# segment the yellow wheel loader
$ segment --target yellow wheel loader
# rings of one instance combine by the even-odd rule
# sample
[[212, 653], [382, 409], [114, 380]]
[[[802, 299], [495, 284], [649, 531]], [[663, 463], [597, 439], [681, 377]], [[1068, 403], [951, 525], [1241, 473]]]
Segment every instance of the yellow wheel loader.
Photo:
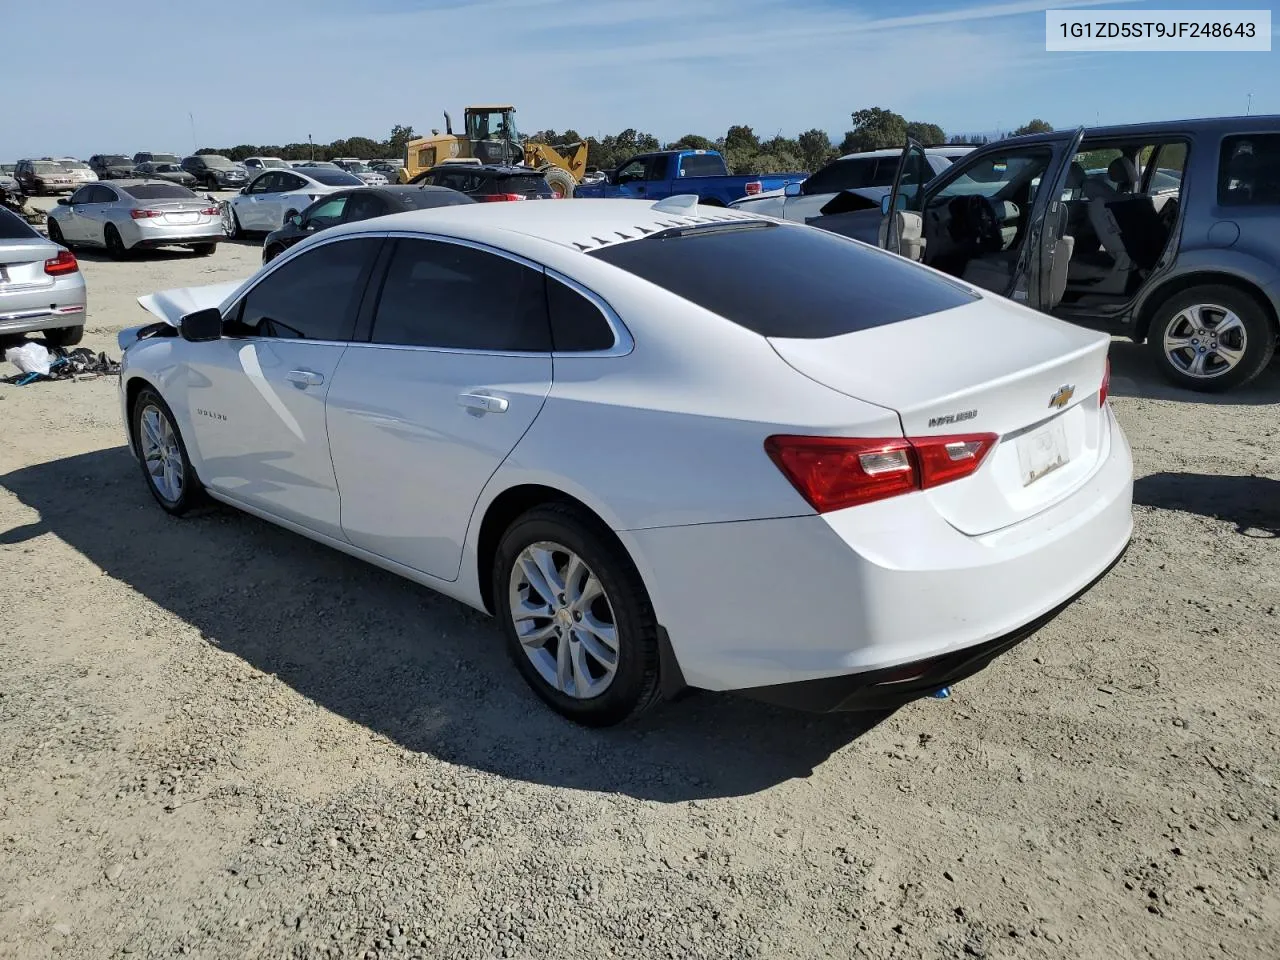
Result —
[[516, 129], [514, 118], [515, 108], [509, 105], [466, 107], [464, 113], [464, 134], [454, 134], [450, 115], [445, 111], [445, 134], [433, 129], [431, 136], [415, 139], [406, 143], [404, 164], [399, 173], [400, 183], [408, 183], [433, 166], [453, 161], [474, 159], [482, 163], [524, 165], [542, 172], [558, 197], [570, 197], [586, 171], [588, 147], [585, 142], [557, 146], [524, 141]]

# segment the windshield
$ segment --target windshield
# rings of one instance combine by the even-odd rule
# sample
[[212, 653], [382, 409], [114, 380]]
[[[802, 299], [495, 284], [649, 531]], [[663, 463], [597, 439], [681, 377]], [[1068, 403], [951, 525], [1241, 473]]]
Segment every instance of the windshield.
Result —
[[236, 167], [236, 164], [227, 157], [219, 155], [201, 155], [207, 167], [219, 169], [231, 169]]
[[124, 156], [113, 155], [104, 157], [102, 161], [103, 165], [112, 166], [122, 165], [125, 166], [132, 166], [132, 162]]
[[330, 186], [363, 186], [363, 182], [357, 177], [339, 169], [317, 168], [306, 168], [305, 173], [319, 183]]
[[259, 161], [262, 167], [267, 168], [281, 168], [290, 169], [289, 164], [282, 160], [273, 158], [266, 158]]
[[67, 170], [85, 170], [89, 169], [88, 165], [80, 161], [72, 160], [68, 160], [66, 161], [60, 161], [63, 168]]
[[158, 163], [153, 165], [153, 169], [159, 172], [177, 172], [180, 168], [171, 163]]
[[354, 174], [367, 173], [371, 172], [370, 168], [364, 163], [357, 161], [353, 161], [343, 164], [343, 168], [349, 172]]
[[152, 154], [152, 161], [158, 163], [175, 163], [179, 162], [179, 158], [175, 155], [167, 154]]
[[195, 199], [197, 195], [187, 188], [177, 184], [164, 183], [162, 184], [142, 184], [125, 187], [116, 187], [119, 191], [140, 200], [183, 199]]
[[55, 162], [34, 162], [33, 167], [35, 174], [54, 174], [66, 172], [64, 167], [60, 164]]

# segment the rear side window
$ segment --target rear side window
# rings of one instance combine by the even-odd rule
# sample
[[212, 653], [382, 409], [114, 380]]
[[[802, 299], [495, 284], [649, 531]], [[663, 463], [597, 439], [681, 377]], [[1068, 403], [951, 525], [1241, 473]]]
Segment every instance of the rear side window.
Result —
[[680, 176], [687, 177], [726, 176], [726, 170], [723, 160], [717, 155], [703, 155], [690, 155], [682, 157], [680, 163]]
[[816, 339], [842, 335], [957, 307], [978, 299], [977, 295], [904, 259], [821, 230], [756, 222], [741, 225], [678, 229], [592, 251], [590, 255], [617, 266], [756, 333], [769, 337]]
[[613, 347], [615, 340], [613, 331], [599, 307], [584, 295], [553, 277], [546, 277], [546, 290], [553, 348], [556, 352], [579, 352], [605, 350]]
[[38, 233], [34, 230], [22, 219], [7, 209], [0, 207], [0, 240], [15, 240], [42, 239]]
[[144, 184], [117, 188], [122, 192], [140, 200], [191, 199], [196, 197], [195, 193], [185, 187], [177, 184], [159, 183]]
[[[801, 190], [807, 195], [834, 193], [849, 189], [862, 188], [875, 185], [877, 166], [880, 162], [879, 158], [864, 158], [837, 160], [805, 180]], [[888, 185], [892, 183], [897, 164], [897, 158], [890, 158], [890, 162], [885, 164], [888, 178]]]
[[373, 343], [493, 352], [550, 352], [551, 342], [542, 272], [489, 252], [457, 244], [428, 240], [400, 239], [392, 256], [376, 309], [371, 338]]
[[1280, 204], [1280, 132], [1231, 136], [1224, 138], [1221, 150], [1218, 181], [1218, 203], [1223, 206], [1268, 206]]
[[227, 324], [227, 335], [335, 341], [349, 341], [368, 269], [382, 241], [378, 238], [354, 238], [316, 246], [280, 266], [252, 288], [244, 299], [235, 319]]

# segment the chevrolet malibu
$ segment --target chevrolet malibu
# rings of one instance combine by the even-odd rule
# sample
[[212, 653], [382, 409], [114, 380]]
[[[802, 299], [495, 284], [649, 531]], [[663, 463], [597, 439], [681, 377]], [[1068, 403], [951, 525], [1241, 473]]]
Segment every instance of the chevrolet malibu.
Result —
[[301, 242], [242, 282], [164, 291], [139, 300], [159, 321], [122, 332], [121, 399], [129, 443], [150, 493], [163, 510], [182, 516], [209, 496], [438, 590], [497, 618], [513, 663], [538, 696], [561, 714], [591, 726], [617, 723], [686, 687], [725, 690], [817, 710], [882, 708], [913, 700], [970, 675], [1052, 618], [1115, 564], [1131, 537], [1132, 466], [1128, 444], [1108, 404], [1107, 340], [921, 266], [821, 230], [673, 198], [654, 203], [632, 200], [451, 206], [339, 225]]
[[47, 227], [50, 239], [59, 244], [103, 247], [113, 259], [125, 259], [138, 250], [170, 246], [185, 246], [198, 255], [210, 255], [223, 237], [221, 213], [209, 198], [202, 198], [182, 185], [153, 180], [113, 180], [84, 186], [69, 198], [62, 198], [50, 212]]

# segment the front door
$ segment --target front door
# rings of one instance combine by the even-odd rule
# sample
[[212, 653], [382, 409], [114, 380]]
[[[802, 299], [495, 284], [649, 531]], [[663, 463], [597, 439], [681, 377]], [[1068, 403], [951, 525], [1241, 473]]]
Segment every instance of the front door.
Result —
[[247, 230], [264, 230], [270, 222], [270, 209], [276, 193], [280, 190], [280, 182], [281, 174], [271, 171], [263, 174], [254, 180], [244, 195], [244, 199], [235, 204], [235, 211], [242, 227]]
[[93, 205], [94, 186], [83, 186], [69, 197], [66, 206], [66, 214], [59, 219], [58, 225], [66, 241], [73, 243], [88, 241], [88, 215]]
[[924, 146], [909, 137], [901, 157], [888, 200], [882, 210], [883, 216], [881, 235], [884, 248], [899, 254], [904, 254], [902, 231], [903, 218], [896, 215], [900, 212], [919, 215], [923, 206], [923, 186], [933, 175]]
[[352, 544], [444, 581], [457, 579], [466, 532], [481, 491], [539, 414], [552, 383], [551, 343], [542, 271], [496, 253], [444, 241], [403, 237], [397, 240], [379, 297], [368, 343], [353, 343], [342, 358], [328, 396], [329, 440], [340, 493], [343, 532]]
[[270, 271], [225, 313], [223, 340], [192, 345], [187, 373], [187, 401], [204, 482], [216, 491], [323, 534], [341, 539], [338, 492], [328, 445], [325, 399], [338, 364], [348, 345], [365, 284], [382, 239], [360, 236], [322, 243]]
[[654, 159], [664, 159], [641, 156], [630, 160], [619, 168], [615, 180], [618, 196], [624, 198], [632, 198], [645, 199], [648, 181], [652, 179], [651, 175]]

